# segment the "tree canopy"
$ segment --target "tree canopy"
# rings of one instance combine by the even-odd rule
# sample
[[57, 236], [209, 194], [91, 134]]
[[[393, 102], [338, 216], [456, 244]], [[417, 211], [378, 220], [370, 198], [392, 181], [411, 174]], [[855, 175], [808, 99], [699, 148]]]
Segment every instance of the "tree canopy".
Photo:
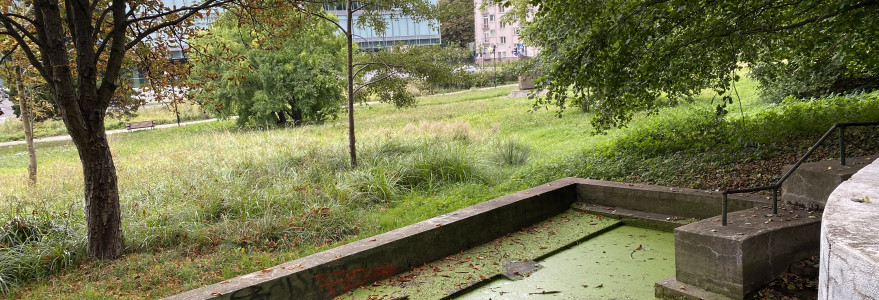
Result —
[[528, 42], [541, 48], [537, 71], [540, 75], [536, 85], [549, 90], [546, 98], [538, 101], [535, 106], [554, 104], [563, 109], [570, 105], [579, 105], [597, 114], [592, 123], [598, 131], [626, 124], [636, 111], [655, 109], [689, 99], [707, 89], [712, 89], [723, 95], [724, 104], [732, 100], [729, 95], [730, 83], [737, 79], [736, 70], [745, 67], [762, 68], [765, 83], [772, 81], [772, 76], [790, 76], [791, 68], [806, 70], [822, 61], [833, 61], [843, 78], [875, 78], [879, 65], [879, 38], [879, 1], [871, 0], [851, 1], [846, 0], [820, 1], [798, 0], [720, 1], [650, 0], [606, 1], [600, 0], [562, 1], [558, 0], [500, 1], [519, 7], [535, 7], [537, 12], [523, 33]]
[[238, 116], [238, 124], [249, 124], [284, 123], [289, 119], [297, 125], [306, 120], [322, 120], [329, 117], [335, 117], [340, 110], [343, 102], [343, 79], [345, 40], [333, 25], [318, 18], [292, 13], [277, 15], [271, 26], [248, 19], [239, 20], [236, 14], [229, 12], [215, 22], [206, 35], [189, 41], [194, 50], [191, 59], [191, 80], [195, 98], [204, 107], [224, 117]]
[[470, 43], [475, 42], [474, 1], [470, 0], [440, 0], [438, 4], [441, 36], [443, 43], [460, 47], [465, 47]]

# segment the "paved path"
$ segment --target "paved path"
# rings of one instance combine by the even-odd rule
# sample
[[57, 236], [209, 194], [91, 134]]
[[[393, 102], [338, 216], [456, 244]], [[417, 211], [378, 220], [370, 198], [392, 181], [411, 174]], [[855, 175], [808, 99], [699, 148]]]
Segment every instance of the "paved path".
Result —
[[[66, 135], [61, 136], [55, 136], [38, 139], [35, 140], [35, 143], [42, 142], [58, 141], [62, 141], [71, 140], [70, 136]], [[190, 125], [195, 124], [215, 121], [218, 119], [209, 119], [205, 120], [201, 120], [197, 121], [185, 122], [181, 123], [180, 126]], [[25, 144], [25, 141], [14, 141], [10, 142], [6, 142], [0, 143], [0, 147], [10, 146], [17, 145]], [[130, 131], [124, 129], [117, 130], [111, 130], [106, 133], [108, 135], [119, 133], [124, 133]], [[156, 125], [155, 128], [166, 128], [179, 126], [175, 123], [171, 123], [173, 124]], [[148, 128], [144, 129], [140, 129], [132, 130], [131, 131], [148, 130], [150, 129]]]
[[17, 117], [13, 114], [12, 103], [11, 101], [10, 101], [5, 97], [0, 96], [0, 111], [2, 111], [2, 114], [0, 114], [0, 123], [4, 122], [8, 119], [12, 119]]

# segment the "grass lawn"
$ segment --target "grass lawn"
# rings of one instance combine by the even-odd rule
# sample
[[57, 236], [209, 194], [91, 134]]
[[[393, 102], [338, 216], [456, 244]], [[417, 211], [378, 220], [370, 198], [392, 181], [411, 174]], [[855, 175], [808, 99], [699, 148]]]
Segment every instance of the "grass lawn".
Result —
[[[879, 96], [875, 93], [856, 97], [774, 104], [759, 102], [752, 81], [738, 84], [743, 106], [720, 118], [714, 117], [710, 92], [687, 104], [666, 108], [656, 115], [641, 114], [626, 128], [612, 130], [605, 135], [592, 135], [588, 115], [571, 108], [559, 119], [554, 108], [532, 110], [532, 100], [505, 98], [513, 87], [422, 97], [416, 108], [398, 109], [386, 104], [356, 107], [359, 167], [348, 167], [346, 124], [343, 119], [295, 128], [238, 129], [231, 120], [168, 129], [143, 131], [109, 136], [118, 172], [127, 256], [114, 262], [85, 262], [84, 225], [82, 210], [82, 174], [75, 148], [67, 142], [37, 144], [40, 169], [37, 187], [27, 188], [25, 146], [0, 147], [0, 221], [7, 222], [0, 243], [0, 290], [12, 298], [154, 298], [167, 296], [274, 265], [562, 177], [570, 176], [664, 184], [710, 189], [768, 182], [779, 170], [836, 120], [879, 120]], [[852, 131], [851, 155], [877, 152], [876, 130]], [[834, 156], [831, 148], [819, 152], [819, 158]]]

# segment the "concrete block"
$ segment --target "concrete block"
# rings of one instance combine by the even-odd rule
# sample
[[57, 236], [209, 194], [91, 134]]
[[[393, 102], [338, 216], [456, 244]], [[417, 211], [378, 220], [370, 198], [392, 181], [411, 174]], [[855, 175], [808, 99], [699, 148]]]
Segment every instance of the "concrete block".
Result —
[[519, 76], [518, 81], [518, 86], [519, 90], [530, 90], [534, 89], [535, 85], [534, 84], [534, 78], [530, 76]]
[[[802, 164], [782, 185], [781, 199], [786, 203], [803, 205], [810, 209], [815, 210], [823, 209], [828, 197], [839, 185], [872, 161], [875, 157], [859, 157], [855, 158], [848, 158], [845, 166], [840, 165], [840, 160], [824, 161]], [[794, 165], [788, 165], [783, 168], [783, 173], [785, 173]]]
[[788, 207], [780, 207], [778, 215], [766, 216], [772, 213], [771, 209], [761, 208], [730, 212], [728, 226], [720, 226], [719, 217], [707, 219], [679, 227], [675, 230], [676, 276], [678, 281], [735, 299], [741, 299], [784, 273], [791, 263], [817, 254], [820, 229], [820, 217], [810, 214], [802, 208]]

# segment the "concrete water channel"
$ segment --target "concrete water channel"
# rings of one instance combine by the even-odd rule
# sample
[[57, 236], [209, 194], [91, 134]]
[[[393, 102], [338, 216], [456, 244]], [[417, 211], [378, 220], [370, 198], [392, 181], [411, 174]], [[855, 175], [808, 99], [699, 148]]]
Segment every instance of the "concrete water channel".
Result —
[[481, 300], [488, 299], [527, 299], [531, 297], [551, 299], [642, 299], [654, 297], [654, 283], [674, 273], [674, 238], [671, 232], [624, 225], [619, 219], [586, 213], [583, 203], [575, 203], [575, 208], [505, 236], [424, 265], [390, 278], [374, 282], [347, 293], [336, 299], [441, 299], [445, 298]]
[[[449, 297], [469, 299], [515, 299], [537, 297], [551, 297], [561, 299], [651, 299], [654, 284], [664, 277], [673, 279], [681, 259], [674, 247], [676, 242], [670, 231], [684, 224], [713, 223], [720, 210], [717, 192], [571, 178], [565, 178], [439, 216], [411, 225], [249, 274], [174, 296], [168, 299], [331, 299], [337, 297], [363, 299], [439, 299]], [[765, 206], [768, 202], [761, 196], [737, 195], [729, 199], [730, 210], [737, 211]], [[749, 241], [748, 237], [716, 229], [741, 241]]]
[[[378, 299], [544, 299], [745, 299], [789, 270], [796, 262], [816, 255], [821, 244], [821, 286], [818, 293], [822, 299], [878, 299], [879, 291], [875, 280], [864, 280], [879, 271], [879, 259], [875, 259], [876, 227], [872, 225], [879, 212], [875, 205], [879, 162], [847, 181], [848, 177], [874, 161], [869, 158], [856, 158], [851, 166], [821, 162], [798, 171], [782, 188], [785, 195], [808, 196], [808, 201], [795, 200], [795, 205], [780, 204], [776, 213], [766, 196], [741, 194], [728, 196], [728, 226], [721, 225], [720, 192], [570, 178], [566, 178], [504, 196], [345, 245], [173, 296], [167, 299], [332, 299], [337, 298]], [[822, 213], [808, 207], [823, 207], [826, 189], [831, 189], [830, 224], [822, 231]], [[853, 264], [851, 253], [870, 253]], [[858, 232], [848, 227], [851, 221], [856, 223]], [[849, 187], [835, 188], [843, 180]]]

